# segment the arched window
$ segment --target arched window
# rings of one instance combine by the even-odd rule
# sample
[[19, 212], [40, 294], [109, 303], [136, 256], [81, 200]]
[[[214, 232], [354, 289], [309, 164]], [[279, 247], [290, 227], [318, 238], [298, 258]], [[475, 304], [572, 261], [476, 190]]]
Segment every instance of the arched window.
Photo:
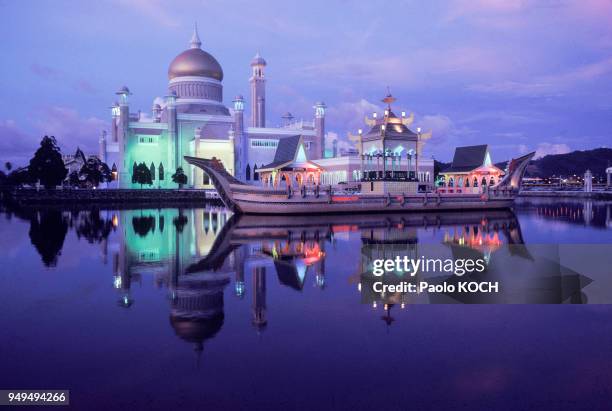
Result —
[[495, 185], [495, 180], [493, 176], [491, 176], [489, 184], [490, 185], [492, 186]]
[[478, 182], [476, 177], [474, 177], [473, 182], [473, 187], [478, 187]]
[[164, 168], [162, 163], [160, 162], [158, 169], [159, 180], [162, 181], [164, 180]]
[[463, 177], [460, 177], [458, 181], [457, 187], [463, 187], [464, 182]]
[[448, 186], [450, 187], [454, 187], [454, 180], [452, 176], [449, 180]]
[[247, 164], [245, 173], [245, 177], [246, 181], [250, 181], [251, 177], [251, 171], [250, 166], [251, 165]]
[[485, 187], [487, 184], [486, 177], [483, 177], [481, 182], [481, 186]]
[[207, 173], [205, 172], [203, 172], [203, 179], [202, 181], [204, 185], [209, 185], [210, 183], [210, 179]]
[[465, 187], [469, 188], [470, 186], [470, 182], [469, 177], [467, 178], [466, 179]]
[[258, 181], [259, 179], [259, 174], [257, 172], [257, 165], [254, 165], [253, 172], [253, 179], [254, 181]]

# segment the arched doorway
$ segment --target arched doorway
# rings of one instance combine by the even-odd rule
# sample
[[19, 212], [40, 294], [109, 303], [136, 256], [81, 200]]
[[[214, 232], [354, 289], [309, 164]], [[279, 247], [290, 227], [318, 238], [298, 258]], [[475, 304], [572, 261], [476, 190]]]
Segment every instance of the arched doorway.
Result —
[[315, 184], [315, 178], [313, 173], [309, 173], [307, 177], [307, 182], [306, 184], [310, 186], [314, 186]]

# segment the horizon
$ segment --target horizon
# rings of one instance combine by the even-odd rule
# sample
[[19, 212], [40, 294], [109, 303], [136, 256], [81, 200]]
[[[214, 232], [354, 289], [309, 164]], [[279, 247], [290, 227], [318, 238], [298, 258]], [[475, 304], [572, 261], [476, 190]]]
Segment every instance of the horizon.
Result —
[[22, 3], [2, 3], [3, 15], [12, 17], [0, 29], [9, 41], [4, 47], [7, 64], [1, 66], [3, 95], [0, 99], [0, 148], [2, 160], [25, 166], [44, 135], [55, 135], [64, 154], [73, 154], [78, 146], [87, 154], [97, 153], [99, 133], [110, 128], [110, 105], [115, 99], [115, 91], [125, 83], [133, 93], [129, 110], [149, 113], [154, 99], [167, 93], [167, 68], [171, 60], [187, 47], [196, 20], [204, 48], [220, 62], [224, 72], [224, 103], [228, 106], [235, 95], [242, 94], [248, 100], [249, 61], [259, 51], [268, 63], [268, 125], [277, 125], [283, 112], [290, 111], [298, 119], [311, 119], [315, 101], [324, 100], [328, 107], [327, 122], [328, 146], [335, 137], [347, 145], [346, 133], [362, 128], [364, 115], [383, 110], [382, 98], [388, 85], [398, 101], [393, 105], [396, 111], [415, 112], [415, 127], [434, 132], [425, 147], [425, 155], [444, 162], [451, 161], [455, 146], [490, 144], [494, 161], [503, 161], [535, 150], [538, 156], [607, 147], [612, 116], [612, 25], [612, 3], [604, 0], [577, 2], [547, 1], [543, 2], [483, 0], [422, 3], [408, 2], [392, 6], [382, 2], [344, 6], [315, 2], [300, 10], [284, 2], [256, 4], [240, 1], [241, 15], [232, 14], [223, 2], [184, 2], [168, 5], [158, 2], [114, 0], [92, 5], [76, 3], [38, 3], [35, 10]]

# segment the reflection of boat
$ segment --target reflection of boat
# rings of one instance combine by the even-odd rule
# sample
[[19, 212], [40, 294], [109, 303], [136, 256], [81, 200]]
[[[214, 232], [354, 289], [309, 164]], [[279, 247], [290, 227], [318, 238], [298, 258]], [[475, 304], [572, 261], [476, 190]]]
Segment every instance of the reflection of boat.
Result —
[[224, 204], [235, 213], [254, 214], [315, 214], [338, 213], [424, 211], [491, 209], [507, 208], [512, 206], [519, 190], [525, 169], [533, 155], [531, 153], [510, 162], [508, 173], [498, 184], [489, 188], [480, 194], [417, 193], [409, 194], [410, 190], [399, 182], [385, 194], [365, 194], [337, 195], [331, 190], [319, 190], [319, 185], [312, 191], [302, 187], [301, 193], [292, 194], [291, 190], [287, 191], [245, 184], [229, 174], [218, 159], [207, 159], [185, 156], [187, 162], [204, 170], [210, 177]]
[[[506, 241], [510, 244], [523, 244], [519, 225], [514, 213], [508, 210], [483, 210], [481, 211], [395, 214], [387, 214], [383, 216], [367, 214], [320, 216], [314, 218], [307, 216], [270, 216], [234, 215], [224, 226], [215, 240], [208, 255], [197, 263], [187, 268], [187, 272], [196, 272], [204, 270], [213, 270], [221, 265], [231, 252], [242, 245], [265, 242], [279, 242], [280, 246], [276, 252], [286, 258], [295, 253], [295, 248], [288, 244], [312, 242], [313, 246], [303, 245], [302, 254], [306, 260], [318, 251], [314, 244], [330, 238], [336, 234], [347, 231], [361, 231], [362, 242], [373, 242], [392, 237], [397, 241], [409, 243], [415, 240], [415, 234], [410, 228], [477, 225], [489, 227], [493, 230], [501, 230], [506, 236]], [[264, 247], [264, 254], [272, 255], [273, 251]], [[287, 252], [278, 253], [283, 250]]]

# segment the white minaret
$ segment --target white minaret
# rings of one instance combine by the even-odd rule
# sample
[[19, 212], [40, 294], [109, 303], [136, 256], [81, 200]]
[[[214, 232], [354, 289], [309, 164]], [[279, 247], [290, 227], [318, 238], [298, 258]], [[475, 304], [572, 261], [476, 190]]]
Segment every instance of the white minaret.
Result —
[[265, 85], [264, 68], [267, 64], [258, 52], [251, 62], [252, 74], [251, 78], [249, 80], [251, 87], [251, 127], [265, 127]]
[[584, 191], [588, 193], [592, 192], [592, 175], [591, 171], [587, 169], [584, 175]]
[[99, 142], [99, 159], [104, 163], [106, 163], [107, 159], [106, 146], [106, 132], [107, 131], [103, 130], [100, 137]]

